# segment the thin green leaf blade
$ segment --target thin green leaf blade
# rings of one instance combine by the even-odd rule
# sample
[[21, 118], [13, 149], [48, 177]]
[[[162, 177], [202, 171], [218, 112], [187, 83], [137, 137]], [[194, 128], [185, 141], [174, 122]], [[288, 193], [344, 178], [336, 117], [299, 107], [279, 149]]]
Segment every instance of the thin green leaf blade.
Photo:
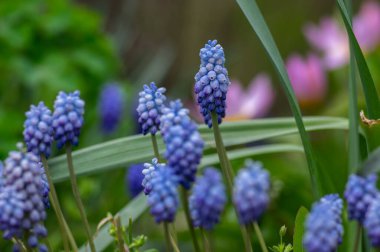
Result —
[[306, 218], [308, 214], [308, 211], [304, 206], [300, 207], [297, 213], [295, 221], [295, 226], [293, 238], [293, 246], [294, 252], [304, 252], [303, 244], [302, 241], [305, 230], [304, 229], [304, 225]]
[[301, 139], [303, 144], [308, 165], [311, 182], [314, 195], [317, 198], [320, 194], [320, 189], [318, 183], [318, 176], [317, 165], [313, 153], [309, 137], [306, 132], [299, 106], [297, 102], [288, 76], [285, 67], [283, 60], [266, 23], [257, 5], [255, 0], [237, 0], [237, 2], [263, 45], [267, 52], [278, 73], [287, 98], [298, 128]]
[[363, 164], [359, 172], [360, 173], [364, 175], [367, 175], [373, 173], [378, 173], [380, 170], [380, 147], [379, 147], [371, 153], [369, 154], [368, 158]]

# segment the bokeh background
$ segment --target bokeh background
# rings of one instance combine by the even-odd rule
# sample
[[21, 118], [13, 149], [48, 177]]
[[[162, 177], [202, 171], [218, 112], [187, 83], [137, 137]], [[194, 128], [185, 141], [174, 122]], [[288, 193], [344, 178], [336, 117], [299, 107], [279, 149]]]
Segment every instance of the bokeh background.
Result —
[[[232, 83], [228, 103], [229, 108], [227, 120], [251, 119], [262, 117], [292, 116], [270, 61], [239, 7], [234, 1], [196, 0], [189, 1], [113, 0], [44, 0], [0, 0], [0, 160], [4, 160], [18, 141], [22, 141], [23, 122], [30, 105], [43, 101], [51, 108], [58, 92], [79, 90], [86, 103], [85, 126], [82, 132], [79, 148], [116, 138], [139, 133], [135, 113], [138, 92], [143, 84], [154, 81], [160, 86], [166, 86], [169, 99], [181, 98], [190, 110], [195, 120], [200, 120], [193, 98], [194, 76], [199, 66], [199, 49], [210, 39], [216, 39], [223, 45], [227, 59], [226, 64]], [[304, 0], [258, 0], [259, 4], [284, 59], [304, 115], [316, 115], [347, 116], [347, 40], [334, 1]], [[276, 154], [253, 157], [262, 162], [271, 173], [273, 181], [272, 203], [260, 223], [268, 244], [275, 245], [278, 241], [278, 231], [283, 224], [289, 229], [286, 240], [291, 241], [295, 215], [300, 206], [310, 207], [312, 198], [305, 160], [301, 154]], [[133, 197], [128, 189], [127, 166], [107, 173], [78, 178], [80, 189], [93, 231], [107, 212], [116, 213]], [[367, 58], [376, 85], [380, 86], [380, 1], [354, 1], [354, 29]], [[342, 193], [347, 175], [347, 131], [326, 131], [311, 134], [318, 161]], [[240, 236], [232, 208], [227, 208], [222, 222], [214, 232], [212, 240], [218, 252], [227, 248], [241, 251]], [[121, 116], [111, 130], [105, 130], [101, 94], [104, 87], [110, 83], [116, 84], [123, 101], [119, 107]], [[68, 182], [62, 182], [57, 185], [60, 200], [79, 244], [86, 240]], [[148, 242], [144, 248], [155, 248], [162, 251], [164, 243], [161, 227], [153, 228], [153, 220], [148, 213], [138, 219], [134, 227], [134, 233], [148, 235]], [[192, 251], [182, 212], [177, 219], [177, 230], [182, 251]], [[48, 226], [50, 242], [55, 249], [61, 247], [59, 233], [53, 211], [49, 210]], [[287, 136], [275, 141], [299, 142], [298, 136]], [[8, 251], [10, 245], [0, 240], [0, 251]], [[232, 163], [236, 169], [242, 166], [243, 159]], [[54, 155], [63, 154], [54, 149]], [[362, 105], [362, 94], [358, 99]], [[113, 251], [112, 245], [108, 251]]]

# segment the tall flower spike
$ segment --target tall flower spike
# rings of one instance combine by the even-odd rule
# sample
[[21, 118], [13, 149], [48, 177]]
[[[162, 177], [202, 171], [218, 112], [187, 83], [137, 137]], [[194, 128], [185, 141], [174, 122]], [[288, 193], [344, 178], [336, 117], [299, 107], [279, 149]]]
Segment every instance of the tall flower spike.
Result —
[[29, 110], [26, 114], [26, 120], [24, 123], [24, 130], [23, 132], [24, 138], [28, 151], [32, 152], [37, 155], [43, 154], [47, 157], [49, 157], [51, 153], [51, 146], [53, 139], [52, 118], [51, 111], [45, 106], [43, 102], [39, 102], [38, 106], [31, 105]]
[[116, 130], [121, 120], [123, 114], [124, 106], [124, 96], [121, 88], [117, 83], [112, 83], [104, 86], [101, 93], [100, 99], [99, 110], [101, 121], [101, 127], [103, 132], [109, 134]]
[[329, 252], [336, 251], [338, 246], [342, 241], [343, 232], [342, 219], [341, 215], [343, 207], [343, 202], [336, 193], [324, 197], [319, 201], [313, 204], [311, 211], [306, 220], [305, 227], [305, 233], [303, 239], [303, 244], [308, 252]]
[[358, 175], [352, 174], [349, 178], [345, 191], [344, 196], [347, 202], [348, 208], [349, 220], [356, 220], [360, 223], [363, 223], [367, 210], [369, 206], [373, 201], [377, 197], [378, 191], [376, 187], [377, 177], [375, 174], [368, 175], [367, 177], [362, 177]]
[[148, 203], [151, 209], [151, 213], [155, 218], [156, 223], [164, 222], [173, 222], [179, 203], [179, 199], [177, 189], [178, 183], [178, 179], [175, 175], [172, 170], [167, 167], [161, 167], [155, 171], [155, 176], [152, 177], [151, 181], [152, 189], [148, 196]]
[[[0, 208], [8, 206], [1, 205], [7, 203], [11, 194], [18, 200], [13, 203], [18, 210], [18, 211], [11, 214], [20, 219], [20, 229], [16, 232], [10, 232], [10, 230], [14, 230], [12, 226], [2, 225], [1, 228], [4, 232], [5, 238], [10, 238], [14, 237], [22, 239], [24, 234], [28, 234], [28, 241], [26, 241], [29, 247], [36, 248], [40, 245], [38, 239], [46, 237], [47, 231], [42, 222], [46, 219], [46, 214], [42, 195], [43, 185], [41, 174], [41, 168], [39, 164], [39, 158], [31, 152], [25, 153], [21, 151], [23, 145], [19, 145], [20, 151], [14, 151], [9, 153], [9, 157], [5, 160], [4, 173], [4, 188], [14, 191], [12, 192], [8, 191], [9, 194], [3, 196], [3, 201], [0, 202]], [[3, 214], [1, 218], [5, 218]]]
[[251, 160], [247, 160], [244, 168], [240, 170], [234, 181], [233, 200], [237, 210], [239, 218], [240, 223], [245, 225], [256, 221], [263, 214], [267, 207], [269, 203], [270, 177], [269, 173], [263, 168], [261, 162], [254, 162]]
[[224, 209], [227, 200], [226, 195], [225, 188], [220, 172], [214, 168], [208, 168], [204, 171], [204, 175], [196, 180], [193, 190], [192, 194], [190, 196], [189, 201], [191, 216], [193, 223], [194, 227], [200, 227], [209, 230], [213, 229], [214, 225], [218, 223], [220, 219], [220, 216]]
[[150, 163], [146, 163], [144, 164], [144, 168], [142, 171], [142, 175], [143, 173], [144, 177], [142, 181], [142, 186], [144, 187], [144, 191], [145, 195], [149, 195], [152, 189], [152, 184], [151, 182], [157, 170], [167, 166], [164, 165], [166, 164], [158, 163], [158, 158], [154, 158], [153, 157], [151, 165]]
[[126, 175], [126, 179], [127, 189], [131, 197], [136, 197], [140, 192], [144, 190], [142, 183], [144, 176], [142, 173], [144, 166], [143, 164], [134, 164], [129, 167]]
[[78, 145], [80, 132], [82, 126], [84, 121], [83, 117], [84, 113], [84, 101], [80, 99], [80, 91], [74, 91], [76, 92], [66, 94], [65, 92], [59, 92], [54, 104], [53, 120], [52, 124], [55, 135], [55, 139], [57, 143], [58, 148], [62, 148], [66, 143], [70, 143], [75, 146]]
[[364, 222], [364, 226], [366, 229], [372, 246], [376, 247], [380, 247], [380, 197], [376, 197], [371, 204], [368, 209]]
[[139, 115], [138, 121], [142, 128], [142, 131], [145, 136], [148, 132], [154, 135], [159, 131], [160, 123], [160, 119], [166, 98], [164, 94], [166, 89], [162, 87], [158, 89], [154, 82], [150, 82], [150, 86], [144, 84], [144, 90], [139, 93], [140, 98], [139, 99], [139, 104], [137, 108], [137, 111]]
[[197, 126], [190, 118], [188, 115], [189, 111], [183, 108], [179, 99], [170, 103], [170, 107], [164, 109], [164, 113], [161, 119], [161, 131], [166, 148], [166, 151], [164, 155], [167, 162], [168, 166], [174, 170], [175, 174], [179, 177], [181, 185], [186, 189], [189, 189], [195, 180], [196, 171], [202, 157], [204, 145], [204, 143], [198, 131]]
[[195, 76], [195, 87], [194, 89], [197, 96], [197, 101], [206, 124], [211, 128], [212, 124], [211, 113], [214, 112], [218, 115], [218, 123], [220, 124], [225, 116], [226, 98], [228, 87], [230, 83], [227, 70], [224, 66], [225, 60], [224, 52], [222, 46], [215, 40], [209, 40], [205, 47], [201, 49], [199, 54], [201, 61], [199, 72]]

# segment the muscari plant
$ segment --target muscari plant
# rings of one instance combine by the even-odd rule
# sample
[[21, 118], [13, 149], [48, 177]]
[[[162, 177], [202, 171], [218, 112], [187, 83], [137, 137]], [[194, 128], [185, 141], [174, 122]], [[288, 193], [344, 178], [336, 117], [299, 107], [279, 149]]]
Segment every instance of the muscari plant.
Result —
[[[191, 120], [179, 101], [173, 102], [166, 108], [165, 88], [159, 88], [153, 83], [146, 85], [140, 95], [138, 113], [143, 135], [151, 134], [152, 146], [142, 146], [143, 160], [153, 160], [140, 172], [144, 175], [142, 183], [147, 199], [142, 211], [149, 207], [152, 215], [157, 223], [163, 223], [168, 250], [180, 251], [181, 247], [174, 230], [169, 224], [173, 225], [181, 200], [189, 227], [195, 251], [212, 251], [213, 247], [207, 236], [224, 217], [224, 206], [231, 203], [236, 213], [236, 223], [240, 224], [245, 251], [252, 251], [252, 229], [256, 234], [263, 252], [268, 249], [258, 223], [270, 203], [271, 182], [268, 171], [264, 169], [262, 164], [248, 159], [245, 166], [236, 174], [230, 160], [237, 157], [249, 157], [256, 153], [254, 147], [243, 154], [232, 150], [226, 151], [226, 146], [251, 142], [253, 138], [239, 139], [236, 132], [247, 130], [243, 134], [254, 133], [255, 121], [240, 125], [227, 123], [220, 125], [225, 117], [226, 95], [230, 83], [225, 65], [226, 61], [223, 48], [214, 40], [210, 40], [200, 52], [201, 63], [199, 71], [195, 76], [195, 92], [205, 123], [210, 129], [199, 127]], [[92, 235], [76, 183], [76, 173], [73, 166], [72, 147], [78, 145], [80, 131], [84, 121], [84, 103], [79, 96], [79, 91], [71, 93], [60, 92], [55, 101], [53, 114], [43, 103], [31, 107], [25, 122], [24, 138], [27, 150], [20, 145], [18, 151], [10, 152], [1, 173], [0, 210], [0, 227], [4, 238], [14, 242], [14, 251], [48, 251], [42, 240], [48, 233], [42, 222], [46, 219], [45, 207], [50, 206], [45, 199], [48, 193], [62, 232], [62, 238], [65, 251], [78, 251], [72, 232], [63, 215], [53, 184], [55, 177], [51, 176], [47, 160], [50, 155], [53, 138], [57, 143], [57, 147], [66, 149], [67, 172], [63, 177], [70, 178], [74, 196], [90, 242], [79, 249], [85, 251], [88, 245], [92, 251], [101, 251], [111, 242], [101, 228], [95, 239]], [[270, 56], [280, 76], [295, 117], [297, 126], [303, 141], [313, 188], [316, 200], [305, 220], [301, 239], [294, 239], [294, 251], [300, 247], [309, 252], [319, 251], [333, 252], [344, 242], [343, 224], [348, 222], [343, 213], [347, 211], [348, 218], [358, 222], [356, 241], [350, 250], [357, 251], [363, 225], [373, 247], [380, 247], [380, 199], [376, 185], [376, 162], [370, 162], [348, 179], [344, 196], [347, 202], [347, 208], [338, 194], [329, 194], [322, 197], [321, 183], [318, 182], [315, 159], [298, 106], [296, 102], [275, 43], [255, 2], [240, 0], [239, 4]], [[366, 98], [368, 117], [376, 124], [378, 99], [375, 95], [373, 81], [352, 30], [349, 13], [346, 4], [337, 0], [351, 43], [351, 65], [357, 63]], [[82, 173], [95, 162], [90, 159], [86, 159], [86, 155], [98, 155], [99, 160], [105, 158], [101, 148], [112, 148], [114, 141], [76, 154], [75, 159], [81, 166], [75, 170]], [[119, 220], [145, 196], [137, 196], [126, 209], [117, 214], [117, 232], [126, 233], [120, 226], [127, 225], [127, 219]], [[358, 156], [357, 135], [350, 133], [350, 152]], [[215, 168], [207, 168], [202, 175], [197, 177], [199, 169], [205, 166], [219, 163], [224, 179]], [[129, 247], [119, 235], [117, 241], [119, 251]], [[350, 111], [349, 120], [357, 127], [359, 117]], [[135, 159], [130, 154], [118, 159], [127, 163]], [[291, 251], [292, 246], [276, 246], [277, 251]], [[198, 241], [198, 228], [203, 238], [203, 250]], [[137, 138], [126, 138], [123, 144], [132, 144]], [[231, 125], [230, 133], [222, 136], [221, 131]], [[164, 145], [158, 143], [156, 136], [160, 132]], [[204, 147], [211, 152], [202, 160]], [[116, 165], [101, 163], [103, 170]], [[358, 161], [350, 161], [351, 166], [361, 167]], [[332, 127], [324, 125], [321, 119], [320, 130]], [[56, 159], [52, 166], [59, 167], [60, 161]], [[263, 120], [262, 129], [271, 124]], [[136, 140], [146, 143], [145, 136]], [[373, 142], [368, 140], [371, 150]], [[257, 139], [263, 139], [271, 137], [265, 136]], [[227, 140], [225, 146], [223, 137]]]

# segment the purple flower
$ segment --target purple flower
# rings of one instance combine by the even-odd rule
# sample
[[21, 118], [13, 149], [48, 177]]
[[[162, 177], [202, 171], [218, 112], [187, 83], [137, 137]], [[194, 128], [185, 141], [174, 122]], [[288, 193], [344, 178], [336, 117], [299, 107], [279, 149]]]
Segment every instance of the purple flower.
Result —
[[274, 101], [274, 93], [269, 76], [265, 74], [259, 74], [251, 81], [249, 85], [247, 90], [243, 90], [243, 88], [239, 81], [232, 80], [227, 94], [226, 115], [226, 120], [230, 120], [249, 119], [261, 117], [265, 116], [269, 111]]
[[353, 27], [355, 35], [360, 45], [364, 52], [369, 52], [375, 49], [378, 45], [380, 41], [380, 3], [373, 1], [366, 1], [362, 6], [359, 13], [354, 17], [353, 22]]
[[317, 56], [313, 54], [308, 55], [306, 58], [302, 58], [300, 55], [294, 54], [287, 59], [286, 64], [287, 71], [296, 96], [301, 105], [304, 106], [313, 105], [322, 101], [326, 95], [327, 87], [325, 70], [321, 62]]
[[367, 230], [368, 236], [371, 242], [372, 246], [376, 247], [380, 247], [380, 197], [376, 197], [372, 202], [368, 209], [364, 222], [364, 226]]
[[123, 114], [124, 106], [124, 96], [121, 88], [117, 83], [112, 83], [104, 86], [102, 90], [100, 98], [99, 111], [101, 119], [101, 126], [104, 133], [110, 134], [116, 130], [121, 120]]
[[126, 181], [128, 188], [129, 193], [132, 197], [136, 197], [138, 194], [144, 190], [142, 183], [144, 176], [142, 173], [144, 166], [143, 164], [132, 164], [128, 169], [126, 176]]
[[335, 19], [331, 18], [325, 18], [321, 20], [320, 25], [309, 24], [305, 26], [304, 33], [307, 39], [312, 46], [318, 50], [323, 54], [323, 63], [326, 68], [330, 69], [334, 69], [339, 68], [347, 64], [349, 57], [349, 49], [348, 38], [344, 28], [339, 25]]

